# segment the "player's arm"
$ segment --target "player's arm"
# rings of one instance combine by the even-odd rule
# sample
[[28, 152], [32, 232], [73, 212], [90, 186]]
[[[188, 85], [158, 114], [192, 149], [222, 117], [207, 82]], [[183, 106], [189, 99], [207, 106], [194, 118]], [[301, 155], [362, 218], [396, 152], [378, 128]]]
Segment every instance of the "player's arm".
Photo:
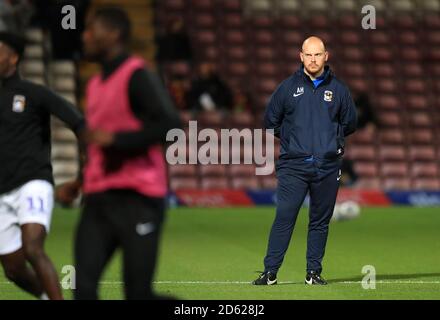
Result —
[[46, 88], [42, 88], [40, 95], [41, 102], [40, 105], [43, 110], [48, 113], [56, 117], [65, 123], [75, 134], [78, 140], [78, 147], [80, 155], [80, 168], [82, 168], [83, 161], [84, 157], [84, 149], [85, 149], [82, 137], [83, 133], [85, 129], [85, 120], [81, 112], [71, 103], [59, 95], [50, 90]]
[[85, 127], [85, 121], [83, 116], [81, 112], [71, 103], [59, 95], [50, 90], [46, 88], [41, 88], [40, 95], [41, 102], [40, 105], [45, 111], [61, 120], [74, 132], [78, 138]]
[[280, 136], [280, 130], [281, 126], [284, 116], [284, 96], [285, 92], [284, 83], [280, 84], [270, 98], [269, 102], [266, 109], [264, 119], [264, 125], [266, 129], [274, 129], [274, 135], [279, 138]]
[[349, 88], [345, 88], [342, 100], [340, 115], [340, 123], [342, 126], [345, 137], [355, 132], [357, 125], [357, 116], [356, 107], [354, 102], [348, 89]]
[[82, 182], [82, 172], [85, 156], [85, 148], [82, 137], [85, 127], [85, 121], [83, 116], [79, 110], [72, 104], [52, 91], [46, 88], [41, 88], [39, 97], [42, 110], [56, 117], [62, 121], [74, 132], [78, 139], [79, 161], [79, 171], [76, 180], [69, 182], [57, 187], [55, 195], [57, 200], [66, 205], [70, 204], [79, 194], [79, 192]]

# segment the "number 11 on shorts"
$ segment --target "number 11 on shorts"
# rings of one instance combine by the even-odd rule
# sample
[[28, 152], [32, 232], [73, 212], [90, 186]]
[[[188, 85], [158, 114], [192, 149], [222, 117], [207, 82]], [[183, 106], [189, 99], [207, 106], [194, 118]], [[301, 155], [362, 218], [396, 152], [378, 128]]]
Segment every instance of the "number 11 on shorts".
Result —
[[32, 213], [32, 211], [37, 211], [41, 213], [45, 212], [44, 211], [44, 202], [43, 198], [39, 197], [27, 197], [27, 200], [29, 205], [29, 209]]

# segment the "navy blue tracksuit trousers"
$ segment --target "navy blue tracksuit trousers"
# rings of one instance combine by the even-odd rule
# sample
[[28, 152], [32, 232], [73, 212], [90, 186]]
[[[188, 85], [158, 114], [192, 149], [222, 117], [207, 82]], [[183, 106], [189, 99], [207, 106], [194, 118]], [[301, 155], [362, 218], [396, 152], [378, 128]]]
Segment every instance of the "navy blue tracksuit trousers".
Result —
[[322, 261], [324, 256], [330, 221], [334, 208], [339, 185], [340, 173], [340, 160], [324, 164], [312, 158], [305, 160], [280, 160], [277, 164], [276, 173], [278, 181], [277, 192], [277, 205], [276, 216], [271, 229], [266, 257], [264, 258], [265, 271], [277, 273], [282, 263], [287, 250], [299, 211], [308, 192], [310, 196], [309, 218], [307, 248], [307, 272], [314, 271], [320, 273], [322, 269]]

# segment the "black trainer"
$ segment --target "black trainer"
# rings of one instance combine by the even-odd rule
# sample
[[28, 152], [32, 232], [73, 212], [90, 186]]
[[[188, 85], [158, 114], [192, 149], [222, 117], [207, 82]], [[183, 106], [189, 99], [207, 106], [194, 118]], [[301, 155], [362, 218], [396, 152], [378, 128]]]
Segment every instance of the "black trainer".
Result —
[[308, 272], [305, 279], [305, 284], [308, 285], [327, 285], [327, 281], [320, 276], [320, 274], [314, 271], [310, 271], [312, 272]]
[[251, 283], [254, 285], [273, 285], [277, 284], [277, 281], [276, 274], [269, 272], [262, 272], [258, 278]]

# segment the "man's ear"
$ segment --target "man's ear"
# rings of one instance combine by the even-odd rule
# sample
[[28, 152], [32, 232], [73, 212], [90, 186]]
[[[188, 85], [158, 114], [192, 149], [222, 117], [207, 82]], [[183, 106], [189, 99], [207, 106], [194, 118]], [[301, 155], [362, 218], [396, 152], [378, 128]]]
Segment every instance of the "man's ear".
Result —
[[18, 64], [19, 60], [19, 56], [18, 54], [14, 52], [11, 56], [10, 59], [11, 64], [15, 65], [16, 67]]
[[327, 62], [329, 57], [329, 54], [327, 50], [325, 53], [325, 62]]
[[304, 62], [304, 58], [303, 53], [304, 52], [300, 51], [300, 56], [301, 62]]

